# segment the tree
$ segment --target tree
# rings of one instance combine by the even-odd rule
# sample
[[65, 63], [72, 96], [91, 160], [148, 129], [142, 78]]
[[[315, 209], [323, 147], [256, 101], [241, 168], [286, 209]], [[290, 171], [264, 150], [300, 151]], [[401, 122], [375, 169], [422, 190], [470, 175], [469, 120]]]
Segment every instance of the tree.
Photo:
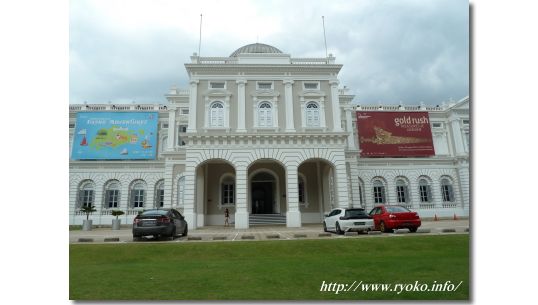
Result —
[[118, 216], [120, 216], [126, 213], [122, 212], [124, 211], [118, 210], [114, 210], [110, 213], [114, 216], [116, 216], [116, 221], [118, 218]]
[[82, 212], [86, 214], [87, 220], [89, 219], [89, 215], [92, 213], [98, 211], [95, 208], [95, 206], [84, 206], [81, 208], [81, 212]]

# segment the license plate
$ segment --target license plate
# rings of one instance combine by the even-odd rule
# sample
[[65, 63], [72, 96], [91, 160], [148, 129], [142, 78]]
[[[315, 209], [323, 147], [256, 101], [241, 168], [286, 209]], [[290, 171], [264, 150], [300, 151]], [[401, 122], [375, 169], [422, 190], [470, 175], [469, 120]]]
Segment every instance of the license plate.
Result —
[[142, 225], [145, 226], [154, 226], [156, 225], [156, 221], [154, 220], [146, 220], [148, 221], [143, 221]]
[[355, 225], [365, 225], [365, 222], [354, 222]]

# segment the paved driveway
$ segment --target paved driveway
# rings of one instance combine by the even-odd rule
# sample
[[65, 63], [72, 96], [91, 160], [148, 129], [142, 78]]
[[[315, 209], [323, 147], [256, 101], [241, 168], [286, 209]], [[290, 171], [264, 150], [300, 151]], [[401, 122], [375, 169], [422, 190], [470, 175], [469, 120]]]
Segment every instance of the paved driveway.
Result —
[[[173, 242], [228, 241], [263, 240], [283, 240], [298, 239], [321, 238], [350, 238], [350, 236], [337, 235], [332, 233], [324, 233], [321, 225], [315, 224], [309, 224], [299, 228], [288, 228], [284, 226], [254, 226], [248, 229], [236, 229], [233, 227], [211, 226], [195, 229], [190, 229], [188, 237], [178, 237], [173, 240], [165, 239], [159, 241]], [[123, 228], [120, 230], [112, 230], [109, 228], [97, 228], [90, 231], [70, 231], [69, 238], [69, 243], [95, 242], [93, 243], [114, 242], [133, 242], [131, 228]], [[451, 232], [442, 232], [452, 229], [457, 233], [465, 233], [469, 226], [469, 220], [443, 220], [441, 221], [423, 221], [421, 229], [431, 230], [429, 233], [420, 233], [421, 234], [455, 234]], [[353, 237], [395, 236], [404, 234], [386, 233], [375, 235], [361, 234]], [[146, 242], [157, 241], [152, 238], [140, 240], [140, 242]], [[413, 233], [405, 235], [415, 235], [419, 233]]]

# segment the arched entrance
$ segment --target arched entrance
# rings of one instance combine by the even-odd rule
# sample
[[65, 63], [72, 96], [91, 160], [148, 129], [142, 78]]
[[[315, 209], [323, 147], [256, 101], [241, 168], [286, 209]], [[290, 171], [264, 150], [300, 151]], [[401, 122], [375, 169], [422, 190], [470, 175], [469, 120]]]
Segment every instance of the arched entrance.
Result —
[[251, 208], [252, 214], [273, 214], [277, 213], [276, 194], [277, 185], [276, 182], [276, 177], [271, 174], [270, 172], [261, 170], [256, 173], [251, 179]]
[[281, 163], [272, 159], [261, 159], [252, 163], [248, 169], [247, 196], [247, 208], [250, 215], [266, 215], [270, 214], [277, 215], [281, 215], [286, 212], [287, 206], [285, 192], [286, 188], [285, 169]]
[[197, 224], [199, 228], [206, 225], [224, 225], [224, 213], [227, 208], [230, 215], [230, 223], [234, 223], [237, 202], [236, 189], [236, 172], [234, 166], [228, 161], [220, 159], [209, 159], [198, 165], [195, 171], [195, 211], [197, 214]]

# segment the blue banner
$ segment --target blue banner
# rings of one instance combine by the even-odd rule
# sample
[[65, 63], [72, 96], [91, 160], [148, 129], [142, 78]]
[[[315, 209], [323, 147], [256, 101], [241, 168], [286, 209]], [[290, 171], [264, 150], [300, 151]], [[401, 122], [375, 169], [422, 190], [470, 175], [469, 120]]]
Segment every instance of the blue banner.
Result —
[[76, 126], [72, 148], [71, 158], [74, 160], [114, 160], [137, 159], [155, 159], [156, 155], [158, 112], [78, 112], [77, 117]]

